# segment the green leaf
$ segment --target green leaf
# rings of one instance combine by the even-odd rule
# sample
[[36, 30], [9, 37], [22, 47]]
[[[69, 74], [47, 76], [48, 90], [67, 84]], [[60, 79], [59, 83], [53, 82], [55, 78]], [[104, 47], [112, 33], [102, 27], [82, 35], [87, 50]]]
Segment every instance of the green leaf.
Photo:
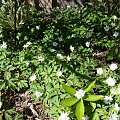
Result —
[[9, 71], [11, 71], [15, 70], [16, 67], [11, 67], [10, 66]]
[[14, 82], [10, 80], [9, 82], [8, 80], [8, 87], [11, 89], [15, 89], [16, 87], [15, 83]]
[[64, 84], [62, 86], [65, 91], [70, 94], [73, 95], [76, 93], [76, 89], [71, 87]]
[[82, 120], [82, 118], [84, 115], [84, 106], [83, 99], [82, 99], [77, 103], [75, 111], [75, 114], [78, 120]]
[[17, 113], [16, 115], [15, 113], [14, 120], [23, 120], [23, 116], [21, 114]]
[[84, 99], [86, 101], [97, 101], [104, 98], [104, 96], [102, 95], [86, 95]]
[[0, 81], [0, 90], [1, 90], [6, 88], [5, 81], [1, 80]]
[[116, 53], [114, 54], [118, 54], [119, 51], [118, 48], [115, 48], [114, 52]]
[[60, 103], [62, 106], [66, 106], [65, 107], [74, 105], [79, 99], [75, 97], [69, 97], [71, 98], [67, 98], [61, 101]]
[[8, 120], [12, 120], [12, 116], [7, 113], [5, 113], [5, 119]]
[[0, 114], [0, 119], [2, 120], [3, 116], [3, 114]]
[[26, 80], [19, 80], [21, 81], [17, 82], [17, 86], [18, 86], [17, 90], [19, 91], [20, 89], [24, 87], [28, 87], [27, 82]]
[[93, 111], [94, 111], [96, 107], [96, 103], [92, 102], [90, 102], [91, 107], [92, 105]]
[[89, 85], [88, 86], [85, 90], [85, 92], [89, 92], [90, 90], [94, 85], [96, 81], [94, 81]]
[[4, 76], [5, 79], [8, 80], [11, 78], [11, 72], [5, 71]]
[[93, 116], [92, 120], [100, 120], [100, 118], [97, 112], [96, 111], [93, 115]]

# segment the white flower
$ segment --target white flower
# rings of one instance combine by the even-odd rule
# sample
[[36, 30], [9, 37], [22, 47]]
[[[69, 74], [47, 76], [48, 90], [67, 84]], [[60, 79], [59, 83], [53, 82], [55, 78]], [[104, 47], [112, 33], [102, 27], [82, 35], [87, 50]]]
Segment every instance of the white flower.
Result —
[[25, 48], [29, 47], [32, 43], [30, 42], [28, 42], [22, 47]]
[[90, 46], [90, 42], [86, 42], [85, 44], [87, 48], [88, 47]]
[[106, 102], [104, 103], [109, 103], [113, 100], [112, 96], [105, 96], [104, 101]]
[[83, 118], [82, 116], [82, 120], [89, 120], [89, 118], [86, 114]]
[[110, 27], [106, 25], [104, 28], [105, 31], [109, 31]]
[[26, 48], [30, 45], [25, 44], [23, 47], [24, 48]]
[[55, 48], [58, 44], [57, 42], [56, 42], [54, 42], [52, 43]]
[[40, 26], [36, 26], [36, 29], [39, 30], [40, 28]]
[[42, 96], [43, 94], [40, 92], [37, 91], [34, 93], [37, 98]]
[[63, 58], [62, 54], [57, 53], [57, 57], [60, 59], [64, 59]]
[[13, 65], [8, 65], [7, 68], [11, 68], [12, 66]]
[[0, 45], [0, 49], [6, 49], [7, 47], [6, 41], [5, 43], [3, 40], [3, 44]]
[[102, 68], [98, 68], [97, 70], [97, 74], [102, 75], [103, 73], [103, 69]]
[[84, 97], [85, 93], [85, 91], [80, 89], [81, 90], [76, 91], [75, 96], [76, 97], [79, 99], [83, 97]]
[[76, 36], [76, 34], [72, 34], [72, 36], [70, 37], [75, 38]]
[[71, 58], [68, 54], [67, 58], [67, 62], [69, 62]]
[[30, 81], [35, 81], [36, 77], [36, 75], [34, 74], [30, 77]]
[[113, 78], [109, 77], [106, 81], [106, 82], [108, 85], [109, 86], [114, 86], [116, 82], [117, 81]]
[[29, 62], [27, 61], [25, 61], [26, 66], [29, 66]]
[[117, 19], [117, 18], [114, 14], [113, 17], [112, 15], [113, 19]]
[[115, 112], [114, 114], [111, 114], [109, 118], [109, 120], [119, 120], [118, 116]]
[[59, 120], [69, 120], [68, 113], [66, 112], [62, 112], [58, 119]]
[[58, 77], [62, 76], [62, 71], [59, 71], [56, 73]]
[[115, 104], [115, 110], [119, 111], [120, 109], [120, 108], [116, 102]]
[[114, 32], [113, 36], [116, 38], [117, 36], [118, 38], [119, 33], [118, 32]]
[[0, 110], [2, 106], [2, 102], [0, 100]]
[[70, 45], [70, 49], [73, 53], [74, 50], [74, 47]]
[[32, 43], [30, 41], [25, 44], [30, 45], [32, 44]]
[[59, 37], [58, 40], [61, 41], [62, 41], [62, 37]]
[[72, 6], [68, 5], [67, 4], [67, 8], [70, 8]]
[[117, 63], [112, 63], [109, 67], [111, 68], [109, 69], [113, 71], [116, 70], [118, 68], [117, 65]]
[[38, 56], [38, 61], [43, 62], [44, 61], [44, 57], [40, 56]]

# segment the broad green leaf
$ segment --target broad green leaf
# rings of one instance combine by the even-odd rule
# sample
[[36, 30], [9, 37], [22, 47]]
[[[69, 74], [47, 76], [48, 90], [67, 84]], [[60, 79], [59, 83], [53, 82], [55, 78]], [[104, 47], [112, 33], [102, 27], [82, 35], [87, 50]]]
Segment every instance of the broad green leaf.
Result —
[[84, 99], [86, 101], [97, 101], [104, 98], [104, 96], [102, 95], [86, 95]]
[[89, 85], [88, 86], [85, 90], [85, 92], [89, 92], [90, 90], [94, 85], [96, 81], [94, 81]]
[[62, 86], [65, 91], [70, 94], [73, 95], [76, 93], [76, 89], [71, 87], [64, 84]]
[[93, 115], [93, 116], [92, 120], [100, 120], [100, 118], [97, 112], [96, 111]]
[[60, 103], [62, 106], [66, 106], [65, 107], [74, 105], [79, 99], [78, 99], [75, 97], [69, 97], [71, 98], [67, 98], [61, 101]]
[[90, 102], [91, 107], [92, 105], [92, 107], [94, 111], [96, 107], [96, 103], [92, 102]]
[[83, 99], [82, 99], [77, 103], [75, 111], [75, 114], [77, 118], [77, 120], [82, 120], [82, 118], [84, 115], [84, 106]]

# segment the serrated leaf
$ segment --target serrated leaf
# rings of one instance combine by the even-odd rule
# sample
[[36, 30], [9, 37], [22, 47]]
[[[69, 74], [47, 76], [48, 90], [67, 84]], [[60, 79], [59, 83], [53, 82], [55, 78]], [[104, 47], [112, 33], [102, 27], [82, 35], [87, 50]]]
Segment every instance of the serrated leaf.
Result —
[[74, 105], [79, 99], [75, 97], [69, 97], [71, 98], [67, 98], [61, 101], [60, 103], [62, 106], [66, 106], [65, 107]]
[[14, 120], [23, 120], [23, 116], [21, 114], [17, 113], [16, 115], [15, 113]]
[[11, 78], [11, 72], [5, 71], [4, 76], [5, 79], [8, 80]]
[[76, 93], [76, 89], [71, 87], [64, 84], [62, 86], [65, 91], [70, 94], [73, 95]]
[[8, 120], [12, 120], [12, 116], [7, 113], [5, 113], [5, 119]]
[[102, 95], [86, 95], [84, 99], [86, 101], [97, 101], [103, 99], [105, 97]]
[[93, 115], [93, 116], [92, 120], [100, 120], [100, 118], [97, 112], [96, 111]]
[[82, 118], [84, 115], [84, 106], [83, 99], [82, 99], [77, 103], [75, 111], [75, 114], [77, 118], [77, 120], [82, 120]]
[[5, 84], [6, 84], [5, 81], [1, 80], [0, 81], [0, 90], [4, 89], [6, 87]]
[[19, 88], [19, 89], [23, 87], [27, 87], [28, 85], [27, 86], [27, 81], [23, 80], [19, 80], [21, 81], [17, 82], [17, 84]]
[[85, 90], [85, 92], [89, 92], [94, 85], [96, 81], [93, 81], [90, 85], [89, 84]]
[[15, 70], [16, 67], [11, 67], [10, 66], [9, 71]]
[[13, 88], [13, 90], [16, 86], [14, 82], [13, 81], [9, 81], [8, 83], [8, 87], [11, 88]]

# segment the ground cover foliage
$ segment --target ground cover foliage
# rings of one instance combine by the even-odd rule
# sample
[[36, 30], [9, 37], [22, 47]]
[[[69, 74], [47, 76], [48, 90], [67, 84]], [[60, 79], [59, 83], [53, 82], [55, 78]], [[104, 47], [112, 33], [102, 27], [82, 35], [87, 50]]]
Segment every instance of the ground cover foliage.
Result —
[[17, 46], [15, 46], [14, 31], [14, 21], [13, 16], [14, 10], [12, 9], [13, 3], [9, 2], [4, 4], [0, 10], [0, 76], [0, 88], [1, 94], [0, 101], [0, 119], [12, 120], [35, 119], [41, 119], [45, 120], [49, 119], [60, 120], [66, 120], [70, 119], [77, 120], [118, 120], [120, 116], [120, 82], [119, 84], [120, 76], [119, 77], [120, 69], [120, 34], [119, 36], [120, 27], [119, 8], [115, 8], [111, 13], [104, 9], [101, 10], [101, 7], [96, 7], [90, 4], [86, 4], [78, 9], [79, 8], [56, 8], [51, 11], [51, 15], [36, 11], [34, 8], [30, 8], [29, 15], [29, 20], [26, 16], [26, 9], [22, 5], [18, 8], [17, 19]]

